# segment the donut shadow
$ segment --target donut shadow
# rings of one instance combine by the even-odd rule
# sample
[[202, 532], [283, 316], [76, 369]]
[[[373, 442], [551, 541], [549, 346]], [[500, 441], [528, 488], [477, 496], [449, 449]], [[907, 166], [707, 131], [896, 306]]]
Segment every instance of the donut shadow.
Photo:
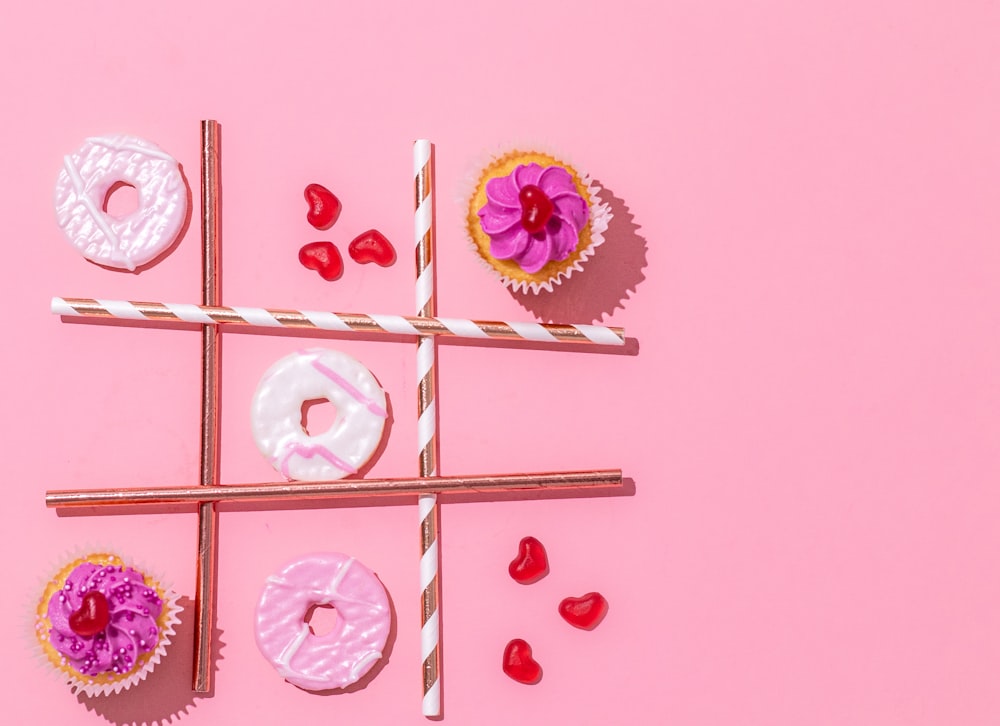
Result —
[[[203, 694], [192, 691], [193, 673], [193, 662], [189, 655], [194, 649], [194, 603], [190, 598], [182, 597], [178, 601], [183, 609], [175, 633], [164, 657], [146, 679], [135, 686], [116, 695], [89, 697], [82, 693], [77, 695], [77, 700], [90, 711], [119, 726], [150, 726], [167, 723], [196, 707], [199, 700], [214, 697], [214, 685], [211, 691]], [[225, 647], [220, 629], [213, 628], [213, 673], [218, 671], [218, 661], [222, 660], [221, 650]]]
[[613, 217], [604, 235], [604, 243], [595, 249], [594, 256], [582, 264], [583, 270], [575, 273], [548, 293], [515, 292], [508, 288], [509, 292], [521, 306], [543, 321], [573, 323], [599, 321], [619, 307], [624, 309], [624, 304], [645, 278], [642, 271], [646, 267], [648, 244], [627, 205], [607, 187], [595, 180], [602, 189], [600, 196], [609, 206]]
[[[111, 266], [88, 260], [92, 264], [110, 272], [133, 274], [137, 275], [156, 265], [168, 257], [176, 250], [180, 243], [187, 235], [193, 216], [193, 198], [191, 187], [182, 165], [178, 161], [178, 166], [185, 188], [187, 206], [185, 217], [177, 234], [171, 243], [153, 259], [137, 267], [133, 270]], [[109, 197], [118, 189], [124, 186], [133, 186], [125, 182], [116, 182], [108, 193]], [[105, 199], [105, 208], [107, 203], [107, 199]]]
[[372, 667], [368, 672], [357, 681], [345, 687], [319, 690], [311, 690], [296, 686], [300, 691], [319, 696], [337, 696], [357, 692], [367, 687], [381, 672], [389, 662], [397, 637], [397, 616], [394, 601], [389, 591], [383, 584], [388, 599], [390, 614], [390, 626], [382, 656]]

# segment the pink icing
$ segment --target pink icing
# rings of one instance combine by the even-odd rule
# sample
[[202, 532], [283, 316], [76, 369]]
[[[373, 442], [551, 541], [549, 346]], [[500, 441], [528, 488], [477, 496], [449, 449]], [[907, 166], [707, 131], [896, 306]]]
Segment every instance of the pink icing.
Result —
[[285, 445], [281, 452], [285, 455], [280, 459], [280, 470], [285, 477], [290, 479], [289, 460], [295, 455], [305, 458], [310, 458], [317, 455], [326, 460], [339, 469], [350, 474], [357, 473], [357, 469], [336, 455], [326, 447], [317, 444], [307, 445], [292, 441]]
[[[535, 273], [552, 260], [560, 261], [566, 259], [578, 245], [580, 231], [589, 220], [589, 208], [585, 199], [580, 195], [571, 175], [566, 169], [558, 166], [543, 167], [536, 163], [517, 166], [509, 176], [491, 178], [486, 185], [487, 203], [478, 211], [483, 231], [490, 236], [490, 253], [498, 259], [512, 259], [526, 272]], [[534, 234], [529, 233], [521, 223], [522, 205], [519, 197], [521, 189], [530, 184], [539, 187], [554, 204], [554, 212], [543, 230]]]
[[[382, 584], [370, 570], [352, 557], [338, 553], [320, 553], [306, 556], [288, 564], [279, 572], [268, 578], [257, 606], [255, 636], [259, 650], [283, 677], [294, 685], [312, 691], [346, 687], [361, 678], [380, 660], [390, 630], [391, 618], [388, 597]], [[313, 605], [332, 605], [337, 613], [332, 631], [320, 636], [313, 634], [304, 619]]]
[[366, 396], [342, 376], [315, 358], [311, 363], [314, 368], [338, 385], [353, 398], [360, 403], [366, 406], [366, 408], [374, 414], [383, 418], [389, 417], [386, 410], [371, 399]]
[[[133, 568], [85, 563], [73, 569], [63, 587], [50, 598], [47, 614], [51, 625], [49, 636], [52, 645], [76, 671], [87, 677], [109, 672], [124, 674], [132, 671], [138, 655], [155, 649], [159, 638], [157, 619], [164, 605], [156, 590], [146, 585], [144, 575]], [[103, 594], [108, 602], [110, 621], [104, 630], [91, 637], [84, 637], [75, 633], [69, 625], [69, 617], [81, 607], [84, 595], [95, 590]]]

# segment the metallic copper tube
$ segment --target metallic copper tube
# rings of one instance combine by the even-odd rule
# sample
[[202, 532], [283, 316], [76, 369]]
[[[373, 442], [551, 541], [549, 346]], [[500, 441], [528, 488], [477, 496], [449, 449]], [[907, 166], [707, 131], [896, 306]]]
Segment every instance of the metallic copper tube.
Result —
[[165, 487], [67, 490], [48, 490], [44, 501], [49, 508], [198, 503], [227, 501], [266, 501], [321, 500], [341, 498], [430, 493], [498, 493], [519, 491], [621, 487], [623, 483], [621, 469], [606, 470], [430, 477], [342, 480], [315, 482], [261, 483], [225, 485], [213, 487]]
[[[212, 633], [215, 620], [214, 614], [218, 528], [218, 518], [212, 501], [201, 501], [198, 508], [198, 550], [195, 604], [195, 643], [192, 687], [195, 692], [206, 693], [211, 690]], [[202, 270], [203, 304], [217, 307], [221, 302], [218, 274], [221, 223], [219, 186], [220, 170], [218, 124], [215, 120], [204, 120], [201, 125], [201, 181], [203, 266]], [[218, 445], [219, 378], [220, 372], [219, 347], [219, 327], [214, 325], [202, 325], [202, 399], [200, 484], [204, 487], [215, 487], [218, 483], [219, 454]]]

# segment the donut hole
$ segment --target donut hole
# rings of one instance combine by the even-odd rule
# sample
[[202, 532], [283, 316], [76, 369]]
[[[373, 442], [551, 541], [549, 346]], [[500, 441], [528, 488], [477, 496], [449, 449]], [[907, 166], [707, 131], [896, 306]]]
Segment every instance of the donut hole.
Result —
[[303, 402], [301, 408], [301, 426], [306, 435], [314, 435], [329, 430], [336, 420], [337, 410], [333, 403], [326, 399], [311, 399]]
[[123, 218], [137, 211], [139, 207], [139, 197], [137, 189], [132, 185], [123, 181], [118, 181], [110, 187], [105, 196], [102, 208], [104, 212], [118, 219]]
[[310, 632], [315, 636], [320, 637], [325, 636], [333, 630], [338, 620], [338, 615], [336, 610], [332, 604], [318, 603], [310, 606], [305, 616], [304, 621], [309, 627]]

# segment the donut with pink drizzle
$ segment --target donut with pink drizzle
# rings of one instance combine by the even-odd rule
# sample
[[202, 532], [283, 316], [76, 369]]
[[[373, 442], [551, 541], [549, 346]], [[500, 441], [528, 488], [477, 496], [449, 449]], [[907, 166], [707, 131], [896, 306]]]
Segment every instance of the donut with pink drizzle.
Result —
[[[391, 611], [387, 593], [374, 573], [354, 558], [340, 553], [315, 553], [288, 563], [278, 572], [268, 578], [257, 605], [255, 617], [255, 637], [259, 650], [283, 678], [301, 688], [313, 691], [343, 688], [359, 680], [381, 659], [391, 626]], [[314, 634], [306, 620], [312, 607], [332, 605], [336, 613], [336, 620], [331, 631], [323, 635]]]
[[[339, 351], [315, 348], [296, 352], [277, 361], [261, 379], [253, 399], [251, 417], [253, 435], [258, 448], [274, 467], [289, 479], [311, 481], [338, 479], [356, 472], [375, 452], [381, 440], [387, 415], [385, 393], [369, 370], [356, 359]], [[326, 431], [310, 434], [303, 426], [303, 405], [316, 400], [328, 400], [335, 408], [335, 420]]]

